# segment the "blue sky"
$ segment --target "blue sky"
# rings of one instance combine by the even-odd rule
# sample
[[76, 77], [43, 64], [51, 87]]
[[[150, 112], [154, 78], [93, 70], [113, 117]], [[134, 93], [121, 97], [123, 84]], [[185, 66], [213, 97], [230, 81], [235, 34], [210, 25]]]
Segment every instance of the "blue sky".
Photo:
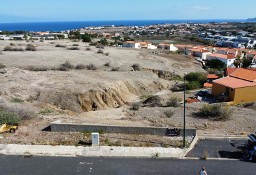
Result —
[[256, 5], [256, 0], [250, 0], [242, 1], [240, 0], [0, 0], [0, 22], [25, 22], [58, 21], [82, 21], [113, 20], [148, 20], [165, 19], [169, 20], [178, 19], [245, 19], [251, 17], [256, 17], [255, 9]]

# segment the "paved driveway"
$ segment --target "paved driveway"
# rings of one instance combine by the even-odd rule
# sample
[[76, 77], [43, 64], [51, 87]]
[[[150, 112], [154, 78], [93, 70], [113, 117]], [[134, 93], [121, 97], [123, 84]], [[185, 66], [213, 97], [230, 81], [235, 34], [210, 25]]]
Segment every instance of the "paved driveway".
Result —
[[[203, 140], [199, 140], [194, 149], [185, 156], [190, 157], [203, 158], [207, 153], [207, 157], [210, 158], [225, 158], [240, 159], [241, 157], [241, 152], [236, 148], [237, 146], [242, 145], [247, 141], [244, 139], [228, 140], [230, 139], [207, 139]], [[230, 144], [230, 142], [235, 144], [236, 147], [234, 147]]]

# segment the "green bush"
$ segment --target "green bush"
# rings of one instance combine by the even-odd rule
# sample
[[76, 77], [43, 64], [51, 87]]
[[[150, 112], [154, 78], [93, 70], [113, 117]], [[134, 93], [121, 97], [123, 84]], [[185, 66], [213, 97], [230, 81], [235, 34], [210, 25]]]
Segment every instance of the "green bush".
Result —
[[20, 123], [21, 119], [20, 118], [17, 114], [14, 113], [1, 110], [0, 111], [0, 124], [5, 124], [3, 123], [12, 124], [16, 124]]
[[199, 72], [192, 72], [186, 75], [186, 80], [190, 82], [195, 81], [199, 82], [201, 84], [205, 83], [207, 79], [207, 77], [205, 73]]
[[197, 81], [190, 81], [192, 82], [187, 82], [186, 85], [186, 90], [192, 90], [201, 88], [202, 85]]
[[222, 70], [226, 68], [226, 64], [223, 62], [217, 59], [211, 59], [213, 60], [209, 60], [206, 62], [206, 66], [210, 68], [215, 69]]
[[226, 120], [230, 119], [231, 115], [232, 115], [232, 111], [227, 107], [222, 106], [218, 104], [211, 105], [207, 104], [208, 105], [204, 105], [201, 109], [200, 107], [199, 111], [194, 113], [194, 116], [202, 118], [207, 118], [217, 120]]

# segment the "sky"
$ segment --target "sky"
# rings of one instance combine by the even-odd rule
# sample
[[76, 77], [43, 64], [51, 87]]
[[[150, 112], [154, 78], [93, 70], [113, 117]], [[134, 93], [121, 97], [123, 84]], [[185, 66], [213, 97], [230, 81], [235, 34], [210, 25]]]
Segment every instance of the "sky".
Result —
[[244, 19], [256, 17], [255, 9], [256, 5], [256, 0], [243, 0], [245, 1], [237, 0], [0, 0], [0, 23], [13, 22], [39, 22], [62, 21], [93, 21], [116, 20], [165, 20], [186, 19], [184, 20], [193, 19]]

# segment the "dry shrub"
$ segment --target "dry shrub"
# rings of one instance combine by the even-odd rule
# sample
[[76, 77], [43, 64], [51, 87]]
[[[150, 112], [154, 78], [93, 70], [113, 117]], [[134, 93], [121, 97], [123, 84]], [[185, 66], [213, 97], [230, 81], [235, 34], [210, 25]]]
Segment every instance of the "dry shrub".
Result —
[[4, 64], [0, 63], [0, 69], [2, 69], [6, 67]]
[[182, 101], [180, 98], [176, 97], [172, 97], [168, 100], [167, 105], [167, 107], [178, 107], [179, 106], [181, 101]]
[[28, 44], [26, 48], [27, 51], [36, 51], [36, 47], [34, 45], [30, 44]]
[[174, 114], [175, 112], [171, 110], [168, 110], [164, 112], [164, 113], [167, 118], [171, 118]]
[[65, 48], [67, 46], [59, 44], [58, 44], [54, 46], [56, 47], [60, 47]]
[[131, 109], [134, 110], [139, 110], [140, 106], [141, 108], [141, 103], [139, 102], [133, 102], [132, 105]]
[[79, 64], [77, 65], [76, 65], [75, 69], [85, 69], [86, 67], [87, 66], [83, 64]]
[[215, 120], [225, 120], [223, 121], [230, 119], [231, 115], [232, 115], [232, 111], [227, 107], [221, 106], [223, 105], [215, 104], [211, 105], [207, 104], [208, 105], [204, 105], [201, 109], [200, 107], [199, 111], [194, 113], [193, 115], [196, 117], [203, 118], [207, 118]]
[[100, 49], [96, 52], [99, 54], [104, 54], [104, 51], [101, 49]]
[[24, 49], [22, 48], [13, 48], [12, 52], [13, 51], [24, 51]]
[[107, 56], [109, 56], [110, 55], [108, 51], [107, 53], [104, 54]]
[[161, 102], [161, 98], [157, 95], [153, 95], [155, 96], [150, 97], [143, 102], [143, 104], [145, 104], [147, 106], [153, 107], [162, 106]]
[[91, 51], [91, 49], [92, 48], [88, 47], [87, 46], [86, 51]]
[[111, 63], [109, 62], [107, 62], [103, 65], [106, 67], [110, 67], [111, 65]]
[[95, 65], [94, 64], [90, 64], [85, 67], [89, 70], [96, 70], [97, 69]]
[[111, 71], [119, 71], [120, 67], [113, 67], [112, 66]]
[[25, 68], [26, 70], [33, 71], [47, 71], [52, 69], [45, 66], [29, 66]]
[[140, 71], [141, 69], [141, 68], [140, 64], [136, 64], [138, 63], [134, 64], [130, 67], [132, 67], [134, 71]]
[[72, 47], [68, 48], [68, 50], [79, 50], [79, 48], [77, 47]]
[[68, 61], [66, 61], [66, 62], [60, 65], [58, 69], [58, 70], [62, 71], [66, 71], [72, 69], [74, 69], [76, 67], [73, 65]]
[[5, 46], [7, 47], [4, 47], [4, 51], [13, 51], [13, 47], [9, 46]]
[[8, 113], [13, 113], [17, 115], [20, 119], [21, 120], [26, 120], [30, 119], [36, 115], [34, 111], [31, 109], [30, 108], [18, 103], [10, 103], [8, 102], [4, 99], [0, 97], [0, 110], [3, 111], [7, 112]]

